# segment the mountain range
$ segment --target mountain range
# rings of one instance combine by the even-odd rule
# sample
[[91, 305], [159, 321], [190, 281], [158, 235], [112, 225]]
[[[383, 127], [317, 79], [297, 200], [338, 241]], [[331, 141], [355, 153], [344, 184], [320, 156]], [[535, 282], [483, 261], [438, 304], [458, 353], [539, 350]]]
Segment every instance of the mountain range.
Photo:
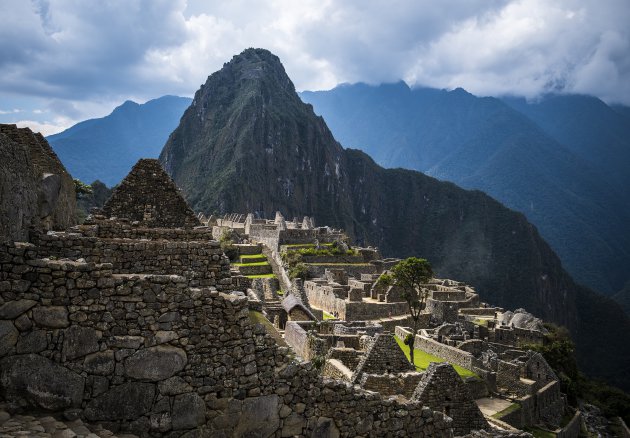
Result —
[[168, 135], [175, 129], [184, 110], [190, 105], [191, 99], [177, 96], [164, 96], [141, 104], [127, 101], [113, 110], [111, 114], [105, 117], [83, 121], [60, 133], [46, 137], [48, 141], [66, 167], [73, 176], [87, 183], [98, 180], [109, 186], [118, 184], [140, 158], [147, 157], [157, 157]]
[[[159, 155], [161, 163], [182, 190], [194, 210], [207, 213], [252, 212], [269, 218], [278, 209], [288, 218], [301, 215], [314, 216], [319, 223], [343, 228], [359, 243], [378, 245], [385, 256], [405, 257], [413, 255], [428, 258], [438, 275], [462, 280], [475, 286], [483, 300], [511, 309], [522, 307], [546, 319], [569, 327], [577, 341], [579, 362], [588, 372], [625, 388], [630, 388], [630, 381], [625, 372], [630, 356], [626, 335], [630, 330], [630, 320], [615, 302], [576, 284], [563, 268], [554, 252], [522, 214], [510, 209], [478, 190], [467, 190], [413, 170], [382, 168], [363, 151], [344, 148], [338, 143], [322, 117], [316, 115], [311, 105], [302, 102], [278, 58], [266, 50], [249, 48], [211, 75], [198, 91]], [[557, 152], [546, 150], [547, 135], [522, 113], [518, 119], [522, 129], [535, 131], [536, 142], [522, 146], [516, 141], [523, 136], [502, 121], [520, 114], [505, 103], [477, 99], [462, 90], [455, 90], [451, 95], [469, 115], [469, 120], [456, 118], [460, 122], [479, 126], [471, 140], [481, 148], [477, 151], [468, 150], [469, 164], [456, 162], [435, 152], [429, 157], [415, 158], [418, 163], [430, 160], [443, 162], [442, 171], [458, 168], [474, 173], [477, 166], [493, 157], [515, 153], [520, 160], [532, 160], [529, 170], [543, 169], [532, 175], [521, 173], [523, 187], [548, 176], [547, 163], [535, 161], [548, 151], [553, 165], [569, 157], [556, 141]], [[512, 149], [502, 149], [492, 145], [493, 129], [512, 141]], [[501, 168], [494, 165], [488, 172], [515, 172], [513, 167]], [[451, 137], [465, 137], [466, 129], [451, 129]], [[398, 117], [394, 112], [381, 116], [381, 124]], [[495, 110], [478, 112], [477, 105], [487, 105]], [[593, 197], [605, 189], [595, 184]], [[429, 89], [428, 94], [437, 98], [441, 92]], [[573, 166], [559, 170], [573, 175]], [[437, 125], [433, 140], [441, 139]], [[574, 190], [587, 189], [578, 182]], [[442, 107], [445, 116], [451, 109]], [[425, 122], [430, 126], [438, 120]]]
[[404, 82], [374, 86], [364, 84], [342, 85], [328, 91], [302, 92], [300, 98], [313, 105], [316, 113], [323, 116], [334, 135], [342, 144], [360, 148], [385, 167], [401, 167], [417, 170], [440, 179], [454, 182], [465, 188], [483, 190], [507, 206], [525, 214], [559, 255], [564, 265], [579, 282], [608, 295], [620, 291], [630, 278], [630, 125], [626, 107], [611, 107], [594, 97], [569, 95], [549, 95], [531, 103], [521, 98], [477, 97], [460, 88], [450, 91], [425, 88], [410, 89]]

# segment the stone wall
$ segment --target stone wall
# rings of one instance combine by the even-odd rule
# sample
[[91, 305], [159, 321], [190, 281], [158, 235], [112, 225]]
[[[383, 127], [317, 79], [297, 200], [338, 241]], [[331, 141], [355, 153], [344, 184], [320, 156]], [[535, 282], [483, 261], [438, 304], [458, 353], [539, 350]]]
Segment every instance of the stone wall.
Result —
[[75, 228], [80, 233], [90, 237], [140, 239], [159, 240], [190, 241], [205, 241], [214, 240], [210, 227], [180, 228], [149, 228], [138, 223], [132, 223], [131, 221], [122, 219], [116, 220], [106, 219], [98, 215], [94, 215], [86, 220], [84, 224], [80, 225]]
[[406, 303], [385, 303], [363, 302], [350, 302], [336, 296], [332, 287], [312, 281], [305, 281], [305, 289], [310, 304], [314, 307], [322, 309], [332, 314], [336, 314], [340, 319], [348, 321], [356, 321], [373, 320], [403, 315], [408, 313], [408, 307]]
[[432, 339], [420, 335], [416, 335], [415, 342], [415, 348], [420, 349], [426, 352], [467, 369], [471, 370], [475, 367], [483, 367], [482, 363], [471, 354], [454, 347], [440, 343]]
[[581, 426], [582, 418], [581, 413], [578, 409], [575, 413], [567, 425], [564, 426], [560, 431], [556, 432], [556, 438], [578, 438], [580, 434], [581, 430]]
[[401, 395], [409, 400], [422, 377], [422, 373], [412, 372], [393, 374], [363, 374], [358, 384], [364, 389], [377, 392], [384, 396], [390, 396]]
[[331, 348], [327, 355], [327, 359], [334, 359], [338, 360], [344, 364], [348, 369], [353, 370], [358, 366], [360, 360], [363, 353], [353, 348]]
[[129, 431], [142, 435], [178, 437], [194, 429], [187, 437], [212, 436], [381, 436], [392, 434], [426, 437], [451, 437], [450, 420], [419, 403], [384, 400], [379, 394], [359, 390], [346, 383], [322, 379], [311, 365], [292, 361], [287, 348], [278, 346], [261, 325], [250, 322], [246, 298], [222, 293], [212, 288], [197, 289], [187, 287], [185, 278], [176, 276], [112, 274], [112, 265], [37, 259], [31, 245], [13, 245], [0, 249], [1, 389], [12, 409], [38, 408], [56, 412], [66, 411], [114, 431]]
[[39, 235], [32, 240], [36, 243], [38, 257], [82, 259], [90, 263], [110, 263], [115, 274], [158, 274], [163, 275], [180, 274], [189, 280], [189, 286], [213, 286], [220, 290], [228, 290], [232, 284], [229, 261], [216, 241], [183, 241], [179, 242], [162, 240], [143, 241], [127, 239], [101, 239], [94, 237], [85, 237], [79, 234], [69, 233], [56, 233], [52, 234]]

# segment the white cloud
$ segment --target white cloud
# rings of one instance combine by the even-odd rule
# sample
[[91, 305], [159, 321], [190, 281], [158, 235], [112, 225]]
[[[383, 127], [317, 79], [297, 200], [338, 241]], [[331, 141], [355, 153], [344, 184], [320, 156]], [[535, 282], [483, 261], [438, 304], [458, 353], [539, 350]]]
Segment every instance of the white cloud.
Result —
[[627, 0], [447, 0], [394, 0], [386, 4], [375, 0], [287, 0], [211, 2], [204, 0], [116, 0], [107, 2], [72, 0], [8, 0], [0, 3], [0, 92], [33, 97], [46, 101], [45, 107], [52, 115], [77, 120], [87, 116], [104, 115], [125, 99], [142, 101], [165, 94], [192, 95], [209, 74], [247, 47], [265, 47], [279, 56], [298, 89], [326, 89], [342, 82], [376, 82], [406, 80], [412, 84], [449, 88], [462, 87], [479, 94], [510, 93], [531, 96], [550, 90], [593, 94], [607, 100], [630, 104], [630, 4]]
[[40, 132], [44, 136], [55, 134], [61, 132], [74, 124], [74, 121], [67, 119], [57, 119], [57, 122], [42, 122], [31, 120], [21, 120], [14, 123], [18, 126], [16, 127], [23, 128], [28, 127], [34, 132]]

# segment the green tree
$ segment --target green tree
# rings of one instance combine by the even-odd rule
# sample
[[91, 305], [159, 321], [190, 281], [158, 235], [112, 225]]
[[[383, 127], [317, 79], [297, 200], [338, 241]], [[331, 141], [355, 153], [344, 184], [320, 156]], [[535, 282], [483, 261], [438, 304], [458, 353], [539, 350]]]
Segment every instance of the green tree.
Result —
[[391, 269], [393, 278], [396, 285], [402, 289], [402, 295], [407, 303], [412, 319], [412, 336], [404, 341], [409, 344], [410, 351], [410, 361], [415, 367], [414, 354], [415, 336], [417, 332], [420, 319], [420, 315], [426, 306], [426, 300], [428, 295], [428, 291], [420, 286], [428, 281], [432, 278], [433, 274], [432, 268], [429, 262], [425, 259], [410, 257], [398, 263]]
[[77, 197], [81, 197], [83, 195], [88, 195], [93, 193], [93, 191], [92, 186], [84, 183], [78, 179], [74, 178], [73, 181], [75, 186], [75, 190]]

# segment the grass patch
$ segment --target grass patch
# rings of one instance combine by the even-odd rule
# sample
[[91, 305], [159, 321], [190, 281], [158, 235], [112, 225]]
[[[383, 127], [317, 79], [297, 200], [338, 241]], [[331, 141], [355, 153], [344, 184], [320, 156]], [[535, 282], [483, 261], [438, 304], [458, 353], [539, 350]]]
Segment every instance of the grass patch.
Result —
[[492, 417], [499, 420], [505, 416], [514, 412], [520, 409], [520, 405], [516, 403], [512, 403], [511, 405], [504, 409], [492, 415]]
[[368, 263], [306, 263], [307, 265], [318, 266], [338, 266], [336, 265], [343, 266], [370, 266], [370, 264]]
[[268, 265], [270, 264], [266, 261], [262, 261], [264, 262], [243, 263], [234, 263], [231, 265], [236, 266], [263, 266]]
[[535, 438], [554, 438], [557, 436], [555, 433], [536, 427], [528, 427], [523, 429], [523, 430], [528, 432], [532, 434]]
[[245, 276], [247, 277], [246, 278], [254, 279], [263, 278], [276, 278], [276, 275], [272, 273], [269, 274], [250, 275]]
[[284, 346], [288, 346], [280, 334], [270, 321], [260, 312], [251, 310], [249, 312], [249, 319], [253, 324], [258, 323], [262, 324], [265, 328], [266, 332], [274, 338], [279, 345]]
[[241, 255], [239, 256], [241, 260], [247, 260], [251, 261], [255, 260], [259, 260], [263, 261], [267, 259], [265, 255], [263, 254], [255, 254], [251, 255]]
[[488, 320], [484, 319], [477, 318], [472, 321], [475, 324], [480, 326], [484, 326], [484, 327], [488, 325]]
[[285, 293], [284, 290], [280, 289], [281, 290], [277, 290], [276, 292], [278, 296], [284, 296]]
[[325, 311], [323, 311], [323, 320], [329, 320], [336, 319], [333, 315]]
[[[431, 362], [436, 362], [440, 363], [446, 361], [443, 359], [432, 355], [422, 350], [414, 349], [414, 360], [417, 371], [422, 371], [426, 370]], [[471, 371], [457, 365], [452, 364], [455, 370], [462, 378], [473, 377], [480, 378], [476, 374]], [[409, 346], [404, 344], [403, 340], [402, 340], [396, 336], [395, 339], [409, 361]]]

